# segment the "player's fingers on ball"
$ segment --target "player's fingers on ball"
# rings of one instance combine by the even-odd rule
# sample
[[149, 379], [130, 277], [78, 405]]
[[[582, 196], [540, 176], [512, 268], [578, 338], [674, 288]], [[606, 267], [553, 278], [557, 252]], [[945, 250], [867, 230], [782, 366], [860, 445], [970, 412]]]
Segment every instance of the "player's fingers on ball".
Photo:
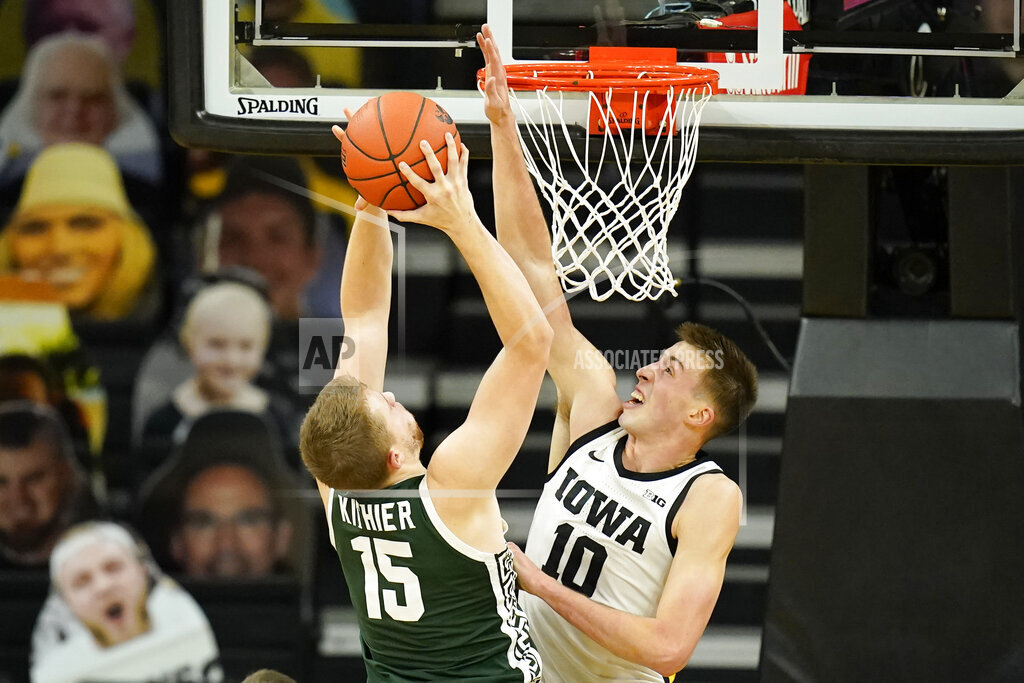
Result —
[[366, 209], [369, 204], [365, 198], [364, 199], [360, 194], [357, 198], [354, 204], [354, 208], [358, 211]]
[[345, 138], [345, 132], [341, 127], [337, 125], [333, 125], [331, 130], [334, 135], [339, 142], [343, 142]]
[[[450, 164], [453, 161], [458, 164], [458, 168], [461, 170], [468, 166], [469, 159], [468, 148], [461, 140], [457, 141], [453, 139], [449, 144], [449, 149], [455, 151], [450, 158]], [[450, 169], [456, 168], [450, 165]]]
[[425, 139], [420, 142], [420, 147], [426, 159], [429, 168], [433, 175], [435, 181], [441, 180], [444, 176], [444, 171], [441, 166], [440, 162], [429, 144]]
[[[414, 188], [424, 194], [429, 192], [431, 184], [418, 175], [405, 161], [399, 163], [399, 170]], [[434, 160], [436, 164], [436, 158]]]
[[459, 154], [457, 161], [460, 177], [464, 178], [468, 180], [469, 150], [465, 144], [460, 142], [458, 146], [459, 150]]
[[445, 132], [445, 138], [448, 160], [448, 168], [453, 169], [460, 161], [460, 156], [461, 146], [455, 143], [454, 136], [449, 132]]

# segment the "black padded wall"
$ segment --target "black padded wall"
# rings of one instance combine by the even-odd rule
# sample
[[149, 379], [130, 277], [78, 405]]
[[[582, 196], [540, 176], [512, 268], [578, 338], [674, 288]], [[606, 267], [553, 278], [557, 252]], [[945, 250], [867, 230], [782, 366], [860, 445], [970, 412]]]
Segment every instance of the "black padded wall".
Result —
[[804, 319], [788, 402], [761, 668], [764, 681], [1024, 681], [1024, 454], [1019, 387], [1019, 331], [1015, 323], [992, 321], [889, 321]]
[[870, 167], [859, 165], [806, 165], [804, 171], [804, 208], [803, 311], [805, 315], [822, 316], [860, 317], [867, 314], [870, 281], [876, 180]]
[[1024, 167], [948, 167], [945, 203], [941, 210], [948, 217], [949, 303], [945, 314], [913, 304], [911, 293], [883, 319], [867, 302], [871, 291], [882, 288], [869, 256], [877, 251], [874, 220], [877, 196], [869, 167], [855, 166], [806, 171], [804, 314], [803, 320], [789, 390], [761, 662], [763, 681], [1024, 681], [1024, 414], [1021, 407], [1022, 323], [1024, 310]]

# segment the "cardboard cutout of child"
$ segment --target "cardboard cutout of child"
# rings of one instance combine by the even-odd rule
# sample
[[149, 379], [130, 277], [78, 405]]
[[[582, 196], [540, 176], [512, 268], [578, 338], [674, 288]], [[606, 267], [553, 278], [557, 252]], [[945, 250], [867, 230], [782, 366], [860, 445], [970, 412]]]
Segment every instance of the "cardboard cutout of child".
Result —
[[280, 436], [285, 437], [292, 431], [289, 420], [267, 391], [255, 385], [253, 381], [263, 364], [271, 327], [272, 313], [268, 303], [252, 288], [236, 282], [221, 282], [204, 287], [187, 306], [179, 340], [189, 356], [194, 374], [174, 389], [168, 402], [154, 410], [145, 423], [143, 438], [170, 437], [183, 422], [187, 424], [211, 410], [234, 409], [268, 416], [282, 431]]

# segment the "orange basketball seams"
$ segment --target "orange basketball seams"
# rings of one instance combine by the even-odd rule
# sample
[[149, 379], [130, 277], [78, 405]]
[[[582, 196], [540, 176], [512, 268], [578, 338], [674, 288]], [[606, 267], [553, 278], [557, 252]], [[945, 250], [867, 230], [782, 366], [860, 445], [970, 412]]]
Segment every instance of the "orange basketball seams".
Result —
[[387, 210], [407, 210], [416, 208], [424, 203], [422, 195], [412, 187], [398, 169], [399, 163], [404, 161], [419, 174], [428, 180], [433, 179], [418, 144], [421, 140], [427, 140], [436, 154], [443, 169], [447, 170], [447, 155], [442, 153], [446, 146], [444, 136], [449, 132], [453, 134], [456, 144], [460, 143], [459, 133], [450, 115], [437, 103], [416, 93], [399, 91], [387, 93], [370, 100], [352, 115], [348, 125], [341, 153], [343, 168], [350, 184], [369, 202]]

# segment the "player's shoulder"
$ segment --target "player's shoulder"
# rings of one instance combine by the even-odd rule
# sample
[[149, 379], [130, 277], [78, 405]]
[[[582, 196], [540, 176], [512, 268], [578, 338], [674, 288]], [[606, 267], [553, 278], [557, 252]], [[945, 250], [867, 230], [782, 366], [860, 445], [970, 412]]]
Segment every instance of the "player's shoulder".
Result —
[[722, 515], [730, 515], [738, 512], [742, 505], [743, 496], [740, 487], [731, 479], [722, 472], [710, 472], [694, 479], [686, 496], [677, 514], [678, 517], [691, 516], [699, 516], [705, 519]]
[[695, 478], [692, 483], [688, 498], [707, 500], [742, 501], [742, 493], [739, 486], [730, 478], [721, 471], [714, 471]]
[[693, 479], [691, 487], [672, 521], [672, 537], [679, 538], [702, 539], [717, 546], [731, 546], [738, 531], [742, 508], [742, 493], [738, 485], [721, 472], [711, 472]]

